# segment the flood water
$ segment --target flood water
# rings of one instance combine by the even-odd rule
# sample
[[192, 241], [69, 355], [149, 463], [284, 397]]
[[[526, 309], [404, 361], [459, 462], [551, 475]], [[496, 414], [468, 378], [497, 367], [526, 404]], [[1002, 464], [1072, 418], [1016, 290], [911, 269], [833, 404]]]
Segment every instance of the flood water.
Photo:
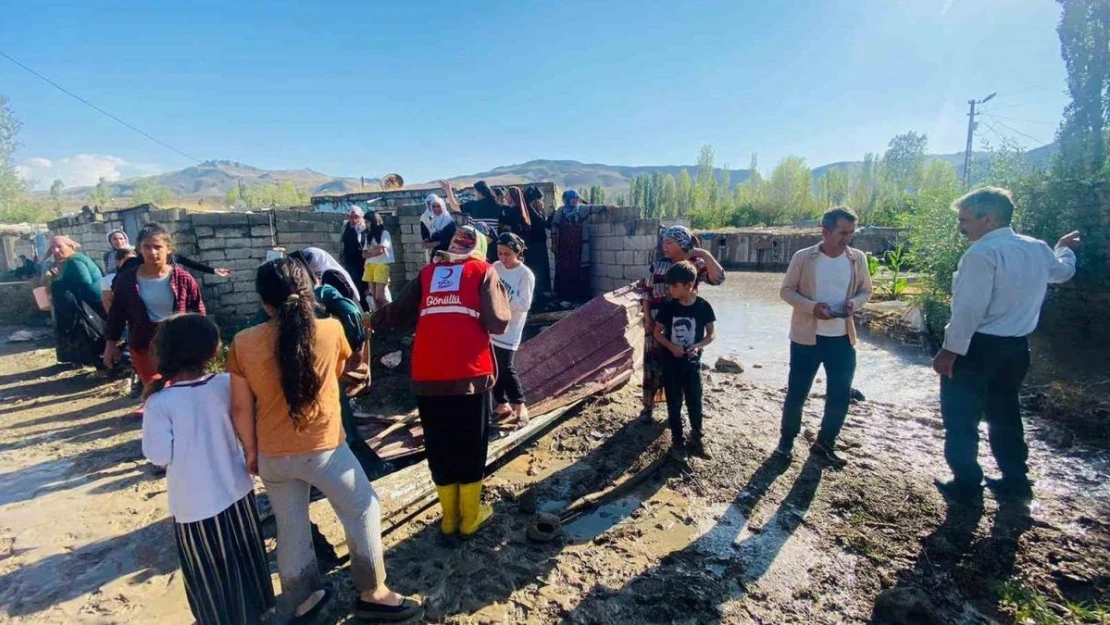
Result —
[[[778, 297], [784, 273], [729, 271], [726, 284], [716, 287], [703, 285], [699, 294], [713, 305], [717, 319], [717, 340], [707, 348], [703, 361], [711, 365], [721, 356], [737, 358], [745, 368], [744, 376], [758, 382], [785, 387], [789, 368], [789, 329], [792, 309]], [[931, 369], [931, 355], [922, 348], [906, 345], [897, 340], [860, 329], [855, 380], [853, 386], [861, 391], [870, 400], [903, 403], [918, 403], [938, 400], [939, 384], [937, 376]], [[813, 392], [824, 393], [824, 370], [818, 373]]]

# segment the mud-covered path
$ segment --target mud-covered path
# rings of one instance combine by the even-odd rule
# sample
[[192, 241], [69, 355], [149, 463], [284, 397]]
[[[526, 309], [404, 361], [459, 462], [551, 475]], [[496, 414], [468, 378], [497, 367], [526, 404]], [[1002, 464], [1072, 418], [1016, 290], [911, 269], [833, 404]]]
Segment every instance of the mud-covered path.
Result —
[[[853, 406], [844, 434], [850, 466], [836, 471], [809, 460], [801, 443], [790, 466], [768, 460], [777, 435], [782, 391], [714, 372], [706, 380], [707, 433], [714, 459], [664, 463], [630, 494], [571, 525], [555, 543], [532, 543], [524, 537], [530, 518], [515, 500], [530, 488], [542, 509], [553, 510], [651, 464], [667, 447], [664, 428], [636, 423], [636, 388], [593, 400], [490, 477], [487, 492], [498, 514], [479, 537], [460, 547], [444, 548], [436, 538], [438, 514], [433, 509], [385, 539], [391, 586], [427, 597], [429, 621], [459, 623], [707, 623], [1007, 622], [999, 607], [999, 582], [1012, 579], [1053, 600], [1105, 600], [1110, 575], [1107, 454], [1070, 441], [1036, 419], [1028, 421], [1038, 498], [1029, 514], [987, 502], [986, 510], [949, 513], [931, 484], [933, 476], [945, 476], [938, 414], [932, 405], [894, 406], [868, 401]], [[192, 623], [178, 574], [162, 479], [151, 475], [140, 458], [139, 429], [123, 387], [88, 372], [52, 368], [53, 349], [42, 343], [0, 345], [0, 621], [19, 623]], [[328, 574], [339, 592], [319, 623], [346, 623], [353, 594], [345, 566]], [[807, 408], [806, 425], [815, 425], [821, 402], [815, 398]]]

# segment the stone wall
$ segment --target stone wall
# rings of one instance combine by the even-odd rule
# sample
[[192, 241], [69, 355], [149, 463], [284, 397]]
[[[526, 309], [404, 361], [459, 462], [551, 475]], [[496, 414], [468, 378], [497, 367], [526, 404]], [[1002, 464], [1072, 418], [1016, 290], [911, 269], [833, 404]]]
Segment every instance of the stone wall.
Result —
[[660, 232], [660, 223], [658, 219], [641, 219], [637, 208], [624, 207], [591, 216], [588, 228], [590, 233], [591, 285], [593, 294], [599, 294], [642, 279], [646, 276], [649, 265], [655, 258]]
[[[711, 231], [696, 231], [702, 242], [702, 246], [711, 251], [725, 267], [744, 269], [784, 269], [796, 251], [818, 244], [821, 240], [821, 228], [752, 228], [738, 229], [734, 228]], [[853, 240], [852, 246], [872, 254], [881, 255], [895, 246], [900, 236], [900, 230], [893, 228], [864, 227], [860, 229]]]

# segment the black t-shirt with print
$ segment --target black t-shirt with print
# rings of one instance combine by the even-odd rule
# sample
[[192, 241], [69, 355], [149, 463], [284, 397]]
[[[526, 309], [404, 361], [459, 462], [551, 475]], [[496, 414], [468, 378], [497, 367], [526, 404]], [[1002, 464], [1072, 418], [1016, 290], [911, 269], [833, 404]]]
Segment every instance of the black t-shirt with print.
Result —
[[[697, 297], [691, 305], [684, 305], [677, 300], [673, 299], [666, 302], [660, 306], [655, 321], [662, 326], [665, 337], [677, 346], [685, 348], [690, 347], [704, 339], [707, 325], [716, 321], [715, 314], [711, 305], [704, 299]], [[660, 348], [668, 359], [675, 359], [670, 351], [664, 348]], [[700, 361], [700, 352], [696, 357], [682, 359], [695, 362]]]

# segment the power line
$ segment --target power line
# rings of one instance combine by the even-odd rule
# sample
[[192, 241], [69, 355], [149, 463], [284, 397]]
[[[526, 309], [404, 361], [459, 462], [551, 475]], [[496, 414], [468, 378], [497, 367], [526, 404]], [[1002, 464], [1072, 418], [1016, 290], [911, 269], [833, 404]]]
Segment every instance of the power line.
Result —
[[[1014, 104], [990, 108], [990, 111], [1004, 110], [1029, 106], [1051, 103], [1057, 100], [1039, 100], [1037, 101]], [[989, 112], [988, 110], [983, 112]]]
[[1003, 115], [993, 114], [988, 112], [983, 114], [990, 115], [995, 118], [1013, 121], [1046, 125], [1051, 126], [1057, 126], [1059, 122], [1051, 122], [1034, 120]]
[[63, 87], [49, 78], [22, 63], [0, 49], [0, 55], [26, 71], [46, 82], [57, 89], [111, 119], [157, 144], [195, 162], [201, 162], [201, 160], [160, 140], [109, 112], [90, 102], [84, 98]]
[[993, 116], [988, 115], [992, 120], [1000, 126], [1011, 131], [1038, 143], [1039, 144], [1044, 145], [1046, 142], [1014, 128], [999, 120]]

